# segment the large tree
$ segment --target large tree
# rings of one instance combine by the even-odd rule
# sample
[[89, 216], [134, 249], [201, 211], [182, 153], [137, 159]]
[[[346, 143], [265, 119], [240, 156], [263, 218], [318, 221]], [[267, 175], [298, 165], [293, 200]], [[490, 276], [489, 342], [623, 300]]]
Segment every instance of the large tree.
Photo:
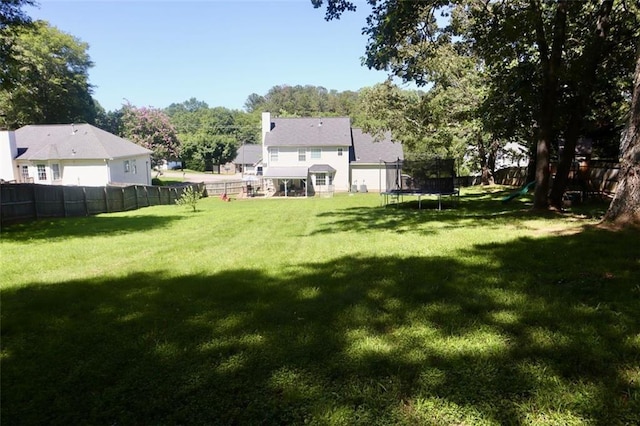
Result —
[[219, 107], [209, 108], [207, 104], [192, 98], [184, 102], [170, 105], [165, 110], [174, 126], [183, 145], [182, 158], [190, 169], [203, 171], [211, 168], [215, 165], [221, 165], [233, 159], [237, 151], [237, 147], [245, 143], [256, 143], [259, 139], [259, 113], [250, 113]]
[[614, 198], [603, 220], [619, 225], [634, 225], [640, 228], [640, 44], [639, 46], [635, 72], [634, 85], [631, 111], [627, 127], [621, 142], [622, 156], [618, 178], [618, 184]]
[[36, 5], [35, 1], [31, 0], [0, 0], [0, 88], [7, 89], [13, 84], [13, 72], [18, 62], [13, 54], [13, 37], [9, 37], [9, 33], [4, 31], [9, 27], [14, 28], [31, 24], [31, 18], [24, 12], [23, 7]]
[[[630, 77], [633, 55], [618, 55], [616, 47], [629, 46], [638, 36], [637, 5], [622, 0], [556, 1], [520, 0], [491, 2], [480, 0], [428, 0], [417, 2], [394, 0], [368, 0], [373, 8], [363, 32], [369, 36], [365, 62], [371, 68], [388, 69], [392, 74], [421, 85], [432, 82], [434, 71], [438, 71], [437, 53], [440, 46], [447, 44], [468, 46], [484, 63], [491, 78], [490, 86], [503, 86], [503, 82], [514, 82], [520, 80], [531, 88], [519, 101], [530, 102], [526, 109], [532, 112], [521, 117], [532, 122], [522, 124], [534, 130], [536, 169], [535, 208], [547, 208], [550, 185], [550, 159], [559, 136], [572, 137], [570, 129], [584, 130], [586, 113], [581, 107], [596, 96], [595, 90], [607, 86], [598, 84], [598, 79], [622, 72]], [[356, 5], [347, 0], [311, 0], [317, 8], [327, 3], [327, 19], [333, 19]], [[579, 107], [572, 117], [567, 112], [573, 105]], [[453, 19], [437, 19], [442, 14]]]
[[497, 155], [504, 139], [499, 139], [492, 133], [489, 125], [480, 118], [493, 113], [484, 106], [487, 95], [486, 83], [487, 77], [481, 62], [467, 51], [455, 49], [449, 43], [439, 46], [431, 59], [431, 78], [433, 82], [428, 91], [402, 90], [390, 81], [361, 91], [362, 110], [365, 118], [363, 129], [378, 136], [385, 132], [390, 132], [395, 140], [402, 141], [410, 155], [450, 157], [458, 160], [458, 164], [462, 165], [465, 159], [474, 159], [466, 165], [474, 171], [482, 171], [483, 183], [491, 183]]
[[3, 120], [2, 127], [14, 128], [29, 124], [83, 122], [93, 123], [96, 113], [89, 82], [88, 70], [93, 65], [87, 52], [88, 45], [75, 37], [59, 30], [43, 21], [39, 21], [27, 26], [9, 26], [1, 30], [2, 43], [10, 43], [12, 47], [12, 57], [16, 60], [4, 66], [5, 76], [10, 82], [0, 88], [0, 114]]
[[175, 130], [166, 114], [161, 110], [149, 107], [136, 107], [128, 103], [123, 106], [122, 113], [122, 135], [133, 142], [153, 151], [152, 158], [152, 166], [156, 166], [163, 160], [174, 160], [180, 158], [180, 143]]
[[24, 12], [23, 7], [28, 6], [35, 6], [37, 3], [33, 0], [0, 0], [0, 29], [4, 29], [8, 26], [15, 26], [27, 24], [31, 22], [30, 17]]
[[213, 166], [219, 166], [233, 160], [237, 154], [238, 145], [236, 139], [230, 135], [212, 133], [202, 130], [195, 133], [186, 134], [181, 136], [183, 143], [183, 158], [190, 169], [202, 171], [213, 170]]

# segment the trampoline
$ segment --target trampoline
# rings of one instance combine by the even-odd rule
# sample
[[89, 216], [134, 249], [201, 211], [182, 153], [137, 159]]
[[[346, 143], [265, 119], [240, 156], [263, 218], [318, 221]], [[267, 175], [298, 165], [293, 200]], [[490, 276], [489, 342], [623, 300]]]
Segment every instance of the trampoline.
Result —
[[386, 174], [386, 190], [382, 193], [384, 205], [403, 202], [404, 196], [413, 196], [418, 198], [418, 208], [422, 209], [422, 197], [437, 195], [438, 199], [438, 210], [442, 210], [442, 196], [455, 196], [459, 198], [459, 189], [455, 187], [455, 159], [435, 159], [411, 160], [398, 160], [391, 162], [385, 162]]

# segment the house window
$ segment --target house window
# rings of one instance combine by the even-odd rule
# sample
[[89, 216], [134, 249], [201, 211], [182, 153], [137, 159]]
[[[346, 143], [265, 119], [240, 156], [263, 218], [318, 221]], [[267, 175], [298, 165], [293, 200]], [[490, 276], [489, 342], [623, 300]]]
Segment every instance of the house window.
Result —
[[305, 160], [306, 162], [306, 149], [298, 149], [298, 161], [304, 162]]
[[326, 184], [326, 174], [324, 173], [320, 173], [316, 174], [316, 185], [321, 186], [327, 185]]
[[24, 165], [23, 165], [21, 169], [21, 173], [22, 177], [25, 182], [29, 180], [30, 178], [29, 174], [29, 170], [28, 166]]
[[311, 156], [310, 154], [311, 159], [320, 159], [321, 157], [321, 149], [319, 148], [311, 148]]
[[124, 172], [126, 173], [130, 172], [130, 162], [129, 160], [125, 160], [124, 163]]
[[337, 155], [339, 156], [343, 156], [343, 149], [344, 148], [340, 147], [338, 148], [337, 149]]
[[136, 160], [132, 160], [132, 170], [133, 174], [137, 174], [137, 169]]
[[38, 180], [42, 181], [46, 181], [47, 180], [46, 169], [45, 165], [41, 164], [40, 164], [38, 165], [37, 166]]
[[270, 153], [270, 161], [272, 162], [276, 162], [278, 161], [278, 157], [279, 151], [278, 153], [278, 148], [271, 148]]
[[60, 169], [59, 164], [52, 164], [51, 167], [53, 180], [55, 181], [60, 180], [61, 176], [60, 173]]

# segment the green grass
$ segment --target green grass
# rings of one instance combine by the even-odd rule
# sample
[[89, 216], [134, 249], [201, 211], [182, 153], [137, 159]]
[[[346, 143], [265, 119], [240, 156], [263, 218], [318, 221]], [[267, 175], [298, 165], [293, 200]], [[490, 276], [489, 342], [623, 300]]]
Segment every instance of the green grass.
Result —
[[195, 214], [180, 206], [159, 206], [123, 213], [21, 224], [2, 229], [1, 253], [2, 281], [2, 424], [361, 424], [365, 425], [520, 424], [639, 424], [640, 412], [640, 234], [636, 231], [613, 232], [593, 227], [606, 205], [586, 205], [568, 215], [532, 215], [524, 198], [502, 205], [500, 187], [464, 191], [459, 204], [436, 212], [433, 199], [417, 211], [414, 200], [397, 207], [381, 208], [377, 194], [340, 195], [330, 199], [258, 199], [223, 202], [217, 198], [202, 199]]

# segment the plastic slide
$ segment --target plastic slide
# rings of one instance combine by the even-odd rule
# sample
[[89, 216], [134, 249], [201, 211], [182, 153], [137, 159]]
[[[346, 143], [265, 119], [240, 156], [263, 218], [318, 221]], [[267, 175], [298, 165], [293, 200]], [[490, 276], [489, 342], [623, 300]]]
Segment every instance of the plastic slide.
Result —
[[528, 193], [530, 189], [534, 187], [535, 185], [535, 181], [533, 181], [527, 184], [517, 191], [509, 195], [502, 199], [502, 203], [506, 203], [512, 200]]

